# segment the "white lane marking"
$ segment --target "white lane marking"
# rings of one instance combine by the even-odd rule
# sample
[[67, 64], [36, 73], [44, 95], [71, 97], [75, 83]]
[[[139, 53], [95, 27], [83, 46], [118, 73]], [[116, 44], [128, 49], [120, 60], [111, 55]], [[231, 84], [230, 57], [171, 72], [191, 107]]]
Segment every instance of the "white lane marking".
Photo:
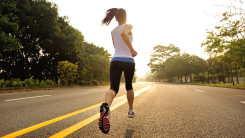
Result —
[[203, 92], [205, 91], [198, 90], [194, 90], [199, 92]]
[[21, 100], [25, 99], [38, 98], [42, 97], [53, 96], [51, 95], [43, 95], [39, 96], [35, 96], [31, 97], [20, 98], [14, 99], [4, 100], [6, 101], [10, 101]]
[[240, 102], [245, 104], [245, 101], [240, 101]]

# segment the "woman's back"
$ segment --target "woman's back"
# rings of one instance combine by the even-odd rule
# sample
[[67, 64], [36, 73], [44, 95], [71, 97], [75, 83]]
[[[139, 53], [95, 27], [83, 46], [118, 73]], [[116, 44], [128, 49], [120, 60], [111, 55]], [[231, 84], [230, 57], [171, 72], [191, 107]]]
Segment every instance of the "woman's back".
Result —
[[[121, 33], [123, 30], [126, 24], [122, 24], [116, 27], [112, 30], [112, 35], [115, 48], [115, 53], [113, 57], [121, 57], [134, 59], [131, 52], [129, 48], [123, 39], [121, 35]], [[131, 43], [132, 43], [133, 39], [133, 36], [132, 35], [128, 35]]]

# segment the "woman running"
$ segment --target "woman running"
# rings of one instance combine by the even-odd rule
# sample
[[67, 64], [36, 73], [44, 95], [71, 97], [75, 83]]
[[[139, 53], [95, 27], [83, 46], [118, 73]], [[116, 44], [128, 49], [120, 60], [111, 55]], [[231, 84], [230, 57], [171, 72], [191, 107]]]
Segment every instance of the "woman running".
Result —
[[126, 12], [124, 9], [120, 8], [121, 9], [116, 8], [112, 8], [108, 10], [107, 10], [105, 18], [102, 21], [102, 25], [109, 25], [111, 21], [114, 17], [115, 16], [117, 23], [118, 21], [118, 26], [113, 29], [111, 33], [113, 44], [115, 49], [115, 53], [111, 61], [110, 70], [110, 90], [107, 91], [105, 98], [105, 103], [104, 103], [100, 106], [100, 110], [99, 127], [102, 132], [106, 134], [108, 133], [110, 129], [110, 125], [109, 118], [110, 110], [109, 108], [114, 98], [118, 92], [119, 88], [121, 75], [124, 70], [125, 81], [125, 85], [127, 92], [127, 97], [129, 106], [128, 117], [132, 118], [136, 115], [133, 109], [134, 93], [132, 85], [132, 80], [134, 75], [135, 67], [135, 63], [134, 58], [137, 54], [132, 45], [133, 38], [131, 30], [132, 30], [133, 26], [130, 24], [126, 24], [127, 20]]

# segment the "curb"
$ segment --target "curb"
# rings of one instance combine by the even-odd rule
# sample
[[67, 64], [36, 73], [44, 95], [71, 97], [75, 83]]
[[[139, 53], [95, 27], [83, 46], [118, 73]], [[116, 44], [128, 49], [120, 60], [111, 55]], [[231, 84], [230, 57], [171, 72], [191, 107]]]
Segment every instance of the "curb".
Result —
[[43, 88], [37, 89], [39, 88], [35, 89], [25, 89], [11, 90], [3, 90], [1, 91], [0, 89], [0, 95], [5, 94], [10, 94], [19, 93], [32, 92], [41, 91], [46, 90], [44, 91], [49, 90], [60, 89], [64, 89], [79, 88], [83, 88], [96, 87], [105, 86], [109, 86], [107, 85], [100, 85], [96, 86], [78, 86], [64, 87], [49, 88]]

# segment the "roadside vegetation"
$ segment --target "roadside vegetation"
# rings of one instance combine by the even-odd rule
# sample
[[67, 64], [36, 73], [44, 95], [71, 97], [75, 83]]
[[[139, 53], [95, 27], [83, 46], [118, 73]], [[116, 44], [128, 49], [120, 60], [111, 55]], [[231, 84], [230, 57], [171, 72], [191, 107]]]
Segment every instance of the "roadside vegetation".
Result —
[[4, 0], [0, 2], [0, 74], [0, 89], [8, 87], [11, 88], [23, 87], [27, 88], [32, 87], [48, 87], [82, 85], [92, 85], [109, 84], [109, 70], [111, 55], [104, 48], [85, 41], [84, 36], [79, 30], [72, 27], [69, 23], [68, 16], [60, 17], [58, 14], [58, 6], [54, 3], [44, 0], [40, 0], [36, 1], [32, 0]]
[[[245, 84], [240, 84], [238, 77], [242, 77], [245, 82], [245, 75], [244, 71], [245, 65], [245, 20], [244, 16], [245, 14], [244, 9], [233, 6], [228, 6], [227, 11], [222, 14], [222, 19], [218, 25], [213, 29], [207, 31], [207, 37], [200, 46], [205, 48], [205, 52], [210, 55], [208, 59], [202, 59], [196, 55], [192, 55], [185, 53], [180, 53], [180, 49], [173, 44], [166, 46], [158, 45], [154, 47], [154, 51], [151, 57], [150, 62], [148, 65], [151, 69], [152, 74], [146, 78], [146, 81], [155, 81], [176, 82], [185, 83], [189, 82], [197, 84], [208, 85], [230, 86], [232, 83], [232, 87], [240, 87], [244, 88]], [[224, 83], [222, 84], [215, 84], [217, 83]], [[242, 4], [241, 0], [240, 2], [241, 6]]]
[[213, 86], [219, 87], [234, 88], [241, 88], [245, 89], [245, 85], [243, 84], [237, 84], [233, 85], [233, 83], [224, 83], [226, 84], [222, 83], [214, 83], [216, 84], [210, 83], [191, 83], [189, 84], [198, 85]]
[[218, 87], [229, 88], [233, 88], [244, 89], [245, 91], [245, 84], [241, 83], [243, 84], [237, 84], [233, 85], [233, 83], [214, 83], [216, 84], [212, 83], [206, 83], [192, 82], [180, 83], [182, 82], [161, 82], [163, 83], [167, 83], [182, 84], [196, 85], [209, 86]]

